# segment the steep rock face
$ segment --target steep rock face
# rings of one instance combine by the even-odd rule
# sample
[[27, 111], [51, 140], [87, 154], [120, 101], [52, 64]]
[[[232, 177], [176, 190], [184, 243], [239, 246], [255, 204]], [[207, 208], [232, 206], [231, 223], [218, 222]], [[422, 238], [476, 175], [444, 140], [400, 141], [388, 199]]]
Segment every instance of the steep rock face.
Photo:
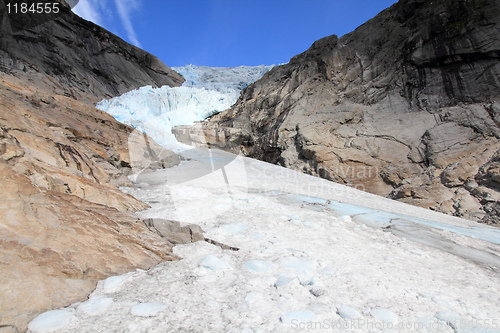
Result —
[[[98, 280], [138, 268], [146, 269], [164, 260], [178, 259], [170, 252], [173, 244], [153, 232], [131, 213], [147, 208], [145, 204], [120, 191], [117, 186], [132, 186], [127, 177], [134, 165], [143, 171], [179, 164], [179, 156], [158, 146], [151, 140], [139, 135], [130, 127], [117, 122], [109, 115], [94, 108], [95, 102], [102, 98], [144, 85], [179, 84], [183, 80], [153, 56], [126, 43], [104, 30], [75, 16], [68, 11], [66, 15], [29, 29], [13, 33], [5, 15], [1, 17], [0, 46], [0, 175], [2, 186], [0, 201], [0, 330], [8, 332], [24, 331], [28, 322], [42, 312], [84, 299], [94, 288]], [[0, 7], [3, 11], [6, 5], [0, 0]]]
[[500, 50], [500, 3], [496, 0], [473, 1], [465, 0], [452, 1], [402, 0], [351, 33], [339, 38], [333, 35], [317, 41], [305, 52], [292, 58], [288, 64], [276, 67], [242, 92], [240, 99], [232, 108], [194, 127], [174, 130], [184, 142], [206, 142], [210, 145], [242, 152], [247, 155], [409, 203], [474, 220], [498, 221], [496, 203], [500, 197], [494, 180], [497, 175], [495, 153], [499, 150]]
[[[45, 22], [43, 15], [8, 15], [5, 0], [0, 0], [0, 70], [4, 72], [21, 71], [40, 85], [44, 83], [57, 94], [72, 97], [94, 96], [96, 102], [103, 98], [116, 96], [145, 85], [160, 86], [164, 85], [178, 86], [185, 82], [183, 78], [164, 64], [156, 57], [128, 43], [106, 30], [73, 14], [68, 7], [61, 5], [61, 14], [56, 19]], [[43, 82], [47, 79], [39, 74], [44, 73], [50, 77], [49, 82]], [[23, 26], [35, 26], [26, 30], [18, 29]], [[44, 23], [37, 25], [37, 20]]]

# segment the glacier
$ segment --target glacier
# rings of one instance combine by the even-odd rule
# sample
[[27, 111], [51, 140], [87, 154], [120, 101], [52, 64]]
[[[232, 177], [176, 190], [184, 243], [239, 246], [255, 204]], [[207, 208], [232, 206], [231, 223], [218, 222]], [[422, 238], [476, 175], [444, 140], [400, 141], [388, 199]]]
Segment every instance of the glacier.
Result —
[[109, 100], [103, 100], [96, 105], [97, 109], [108, 113], [121, 122], [131, 126], [153, 138], [157, 143], [169, 149], [178, 150], [178, 143], [171, 131], [172, 127], [180, 125], [190, 125], [197, 121], [201, 121], [232, 106], [236, 101], [242, 89], [259, 79], [275, 65], [267, 66], [213, 67], [188, 65], [183, 67], [173, 67], [172, 69], [182, 75], [186, 80], [181, 87], [172, 87], [164, 86], [156, 89], [151, 86], [145, 86]]
[[[173, 250], [182, 260], [162, 263], [146, 271], [141, 269], [100, 281], [88, 300], [41, 314], [28, 325], [28, 332], [291, 332], [426, 332], [467, 333], [478, 332], [499, 333], [500, 293], [500, 230], [495, 228], [384, 198], [323, 179], [264, 162], [213, 149], [190, 148], [178, 153], [185, 158], [175, 167], [130, 176], [136, 187], [121, 188], [127, 193], [148, 204], [151, 208], [135, 214], [139, 218], [161, 218], [198, 224], [208, 238], [240, 249], [236, 252], [204, 241], [176, 245]], [[175, 145], [175, 140], [165, 135], [165, 130], [174, 125], [200, 120], [231, 103], [232, 93], [264, 73], [265, 68], [215, 69], [191, 66], [176, 68], [186, 79], [185, 87], [159, 88], [144, 87], [115, 99], [101, 102], [100, 106], [118, 119], [146, 132], [165, 145]]]
[[[56, 331], [62, 333], [85, 332], [390, 332], [498, 333], [500, 285], [498, 247], [497, 243], [417, 223], [419, 219], [466, 229], [480, 226], [476, 223], [415, 207], [271, 164], [212, 149], [210, 160], [206, 155], [187, 160], [175, 167], [141, 175], [135, 187], [122, 189], [152, 207], [136, 215], [141, 218], [155, 217], [200, 224], [208, 238], [239, 248], [238, 252], [202, 241], [174, 246], [174, 253], [183, 260], [162, 263], [148, 270], [138, 270], [99, 282], [87, 301], [41, 315], [29, 325], [30, 332]], [[197, 168], [227, 161], [224, 167], [231, 189], [226, 191], [221, 168], [199, 177], [193, 177]], [[466, 249], [477, 251], [488, 256], [475, 258], [462, 251]], [[367, 225], [367, 217], [385, 226], [381, 227]], [[454, 253], [450, 246], [460, 247], [460, 252]], [[481, 226], [486, 233], [496, 229]]]
[[255, 66], [223, 67], [214, 67], [187, 65], [182, 67], [172, 67], [172, 69], [183, 76], [186, 81], [184, 82], [183, 86], [187, 87], [204, 88], [208, 90], [213, 90], [221, 92], [234, 91], [240, 91], [250, 84], [258, 80], [267, 72], [274, 67], [274, 65], [266, 66], [265, 65]]

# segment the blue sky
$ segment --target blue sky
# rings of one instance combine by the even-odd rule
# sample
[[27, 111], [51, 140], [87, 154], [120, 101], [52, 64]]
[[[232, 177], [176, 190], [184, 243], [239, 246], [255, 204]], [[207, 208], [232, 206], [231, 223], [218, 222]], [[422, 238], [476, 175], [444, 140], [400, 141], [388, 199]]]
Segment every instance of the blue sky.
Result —
[[229, 0], [80, 0], [74, 11], [79, 15], [104, 27], [129, 42], [140, 47], [157, 56], [168, 66], [182, 66], [188, 64], [224, 67], [246, 65], [276, 64], [288, 62], [291, 57], [304, 51], [316, 40], [334, 34], [341, 36], [351, 31], [394, 3], [395, 0], [257, 0], [250, 1]]

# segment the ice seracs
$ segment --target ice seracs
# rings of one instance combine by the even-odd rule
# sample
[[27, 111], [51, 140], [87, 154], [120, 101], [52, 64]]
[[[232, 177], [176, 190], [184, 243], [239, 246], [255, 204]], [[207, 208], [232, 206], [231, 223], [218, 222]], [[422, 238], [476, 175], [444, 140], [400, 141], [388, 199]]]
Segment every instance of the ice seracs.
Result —
[[181, 67], [172, 67], [172, 69], [183, 76], [186, 81], [184, 82], [183, 86], [190, 87], [195, 87], [224, 92], [235, 90], [239, 91], [259, 79], [267, 72], [274, 67], [274, 65], [268, 66], [263, 65], [257, 66], [222, 67], [213, 67], [203, 66], [188, 65]]
[[175, 67], [174, 70], [183, 75], [186, 80], [181, 87], [173, 87], [164, 86], [156, 89], [148, 86], [137, 89], [109, 100], [103, 100], [97, 104], [97, 108], [110, 114], [119, 121], [135, 128], [149, 135], [158, 143], [168, 148], [175, 146], [176, 141], [171, 132], [172, 126], [185, 125], [190, 125], [197, 121], [201, 121], [232, 106], [239, 96], [241, 89], [259, 79], [262, 75], [273, 67], [264, 65], [253, 67], [248, 66], [219, 68], [189, 65], [184, 67]]
[[234, 90], [222, 92], [193, 87], [168, 87], [154, 88], [146, 86], [109, 100], [103, 100], [97, 104], [97, 108], [110, 114], [119, 121], [135, 128], [151, 137], [158, 143], [166, 147], [172, 146], [176, 141], [171, 132], [171, 127], [179, 125], [189, 125], [197, 121], [201, 121], [210, 116], [228, 108], [233, 104], [239, 95], [239, 91]]

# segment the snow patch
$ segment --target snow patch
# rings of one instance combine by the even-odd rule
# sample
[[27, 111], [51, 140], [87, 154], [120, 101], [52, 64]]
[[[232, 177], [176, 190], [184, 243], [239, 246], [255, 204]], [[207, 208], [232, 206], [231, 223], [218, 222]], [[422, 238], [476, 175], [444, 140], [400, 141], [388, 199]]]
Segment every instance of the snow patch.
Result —
[[104, 313], [109, 307], [113, 302], [113, 299], [111, 298], [100, 296], [95, 296], [97, 297], [93, 297], [86, 301], [80, 304], [77, 308], [77, 310], [85, 313], [92, 316], [98, 315]]
[[339, 305], [341, 306], [337, 306], [337, 314], [344, 319], [357, 319], [363, 317], [361, 313], [356, 309], [346, 305]]
[[339, 219], [341, 222], [350, 223], [352, 222], [352, 220], [351, 216], [347, 215], [343, 215], [339, 217]]
[[172, 87], [164, 86], [160, 88], [154, 88], [150, 86], [145, 86], [109, 100], [103, 100], [96, 105], [97, 109], [108, 113], [121, 122], [131, 126], [153, 138], [157, 143], [171, 149], [178, 144], [171, 131], [174, 126], [185, 125], [191, 125], [195, 122], [200, 121], [229, 108], [236, 102], [241, 90], [258, 79], [274, 66], [259, 66], [253, 67], [245, 66], [234, 68], [215, 68], [189, 65], [184, 67], [176, 67], [176, 71], [185, 77], [185, 81], [182, 87]]
[[200, 267], [202, 267], [215, 271], [222, 271], [231, 269], [231, 265], [228, 263], [224, 261], [213, 255], [208, 255], [208, 256], [204, 258], [200, 264]]
[[330, 314], [331, 312], [331, 307], [327, 304], [317, 302], [319, 303], [311, 303], [308, 307], [308, 309], [315, 313], [320, 314]]
[[265, 261], [261, 260], [250, 260], [245, 263], [243, 267], [246, 271], [257, 273], [264, 273], [268, 272], [273, 269], [274, 269], [274, 265]]
[[114, 276], [110, 277], [105, 280], [104, 281], [103, 288], [103, 292], [106, 293], [112, 293], [118, 291], [122, 286], [128, 278], [128, 275], [121, 275], [119, 276]]
[[205, 88], [209, 90], [213, 90], [223, 92], [230, 90], [241, 90], [250, 84], [258, 80], [268, 71], [272, 69], [275, 65], [267, 66], [263, 65], [257, 66], [222, 67], [213, 67], [203, 66], [187, 65], [182, 67], [172, 67], [172, 69], [183, 76], [186, 81], [183, 84], [184, 87], [190, 87]]
[[167, 308], [167, 306], [165, 303], [155, 302], [151, 302], [147, 303], [141, 303], [136, 305], [131, 308], [131, 314], [136, 316], [145, 317], [151, 317], [155, 316], [160, 312]]
[[228, 224], [222, 225], [218, 228], [218, 231], [224, 234], [229, 235], [236, 235], [242, 233], [247, 227], [248, 226], [244, 223], [232, 223]]
[[292, 215], [289, 220], [292, 224], [298, 225], [302, 222], [301, 218], [297, 215]]
[[248, 303], [255, 303], [262, 300], [263, 296], [262, 293], [253, 291], [253, 292], [248, 293], [245, 298], [245, 301]]
[[434, 317], [439, 320], [444, 322], [450, 326], [451, 328], [455, 330], [457, 328], [457, 324], [459, 324], [460, 318], [455, 312], [451, 311], [441, 311], [436, 313]]
[[32, 332], [52, 332], [63, 329], [74, 319], [76, 319], [75, 315], [72, 312], [64, 310], [53, 310], [41, 314], [31, 321], [28, 325], [28, 329]]
[[295, 311], [289, 312], [282, 316], [281, 320], [284, 324], [289, 325], [301, 323], [305, 323], [312, 322], [316, 321], [317, 316], [314, 312], [307, 310], [304, 310], [300, 311]]
[[398, 322], [398, 315], [391, 311], [387, 309], [381, 308], [375, 308], [370, 311], [370, 312], [373, 317], [377, 320], [381, 322], [395, 324], [399, 323]]
[[313, 284], [313, 280], [315, 275], [315, 268], [316, 264], [312, 261], [294, 260], [287, 260], [280, 266], [285, 270], [294, 273], [296, 278], [299, 280], [301, 285], [308, 285]]

